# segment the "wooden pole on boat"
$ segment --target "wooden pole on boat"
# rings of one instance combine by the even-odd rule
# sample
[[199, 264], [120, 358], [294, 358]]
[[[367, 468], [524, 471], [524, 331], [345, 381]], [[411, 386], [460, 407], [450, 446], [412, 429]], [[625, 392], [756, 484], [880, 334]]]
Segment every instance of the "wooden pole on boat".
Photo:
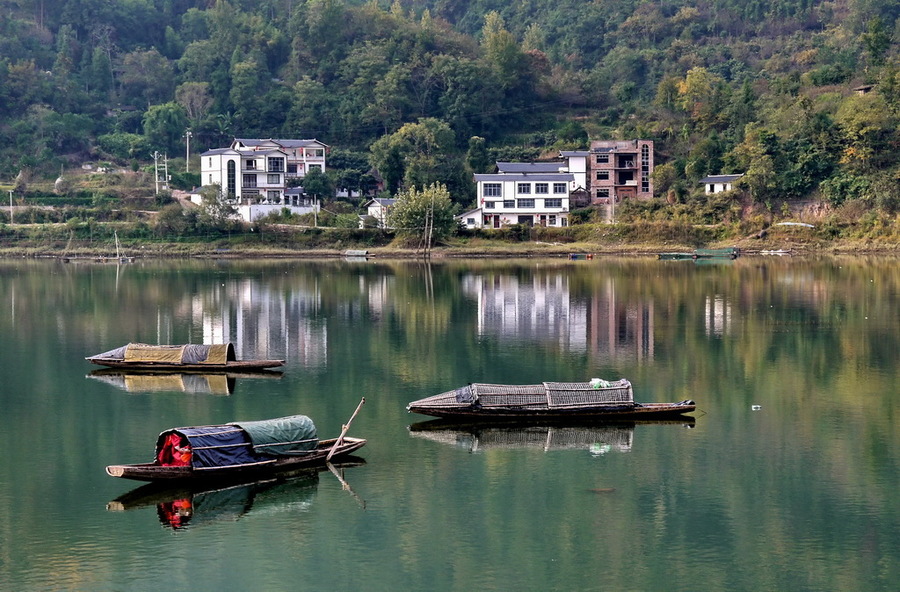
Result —
[[362, 406], [365, 402], [365, 398], [362, 398], [359, 404], [347, 423], [342, 426], [342, 432], [336, 440], [335, 443], [329, 452], [326, 458], [326, 462], [330, 461], [330, 460], [338, 448], [342, 443], [344, 437], [349, 429], [351, 423], [360, 410]]

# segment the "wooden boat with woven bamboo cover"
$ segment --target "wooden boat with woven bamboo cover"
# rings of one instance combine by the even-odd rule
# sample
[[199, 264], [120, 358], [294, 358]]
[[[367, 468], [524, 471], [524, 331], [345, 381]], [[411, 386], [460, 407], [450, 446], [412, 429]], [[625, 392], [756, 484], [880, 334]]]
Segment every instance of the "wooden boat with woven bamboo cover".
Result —
[[154, 345], [139, 343], [130, 343], [124, 346], [85, 358], [91, 363], [115, 368], [137, 370], [150, 370], [169, 369], [181, 372], [212, 371], [255, 371], [284, 365], [284, 360], [237, 360], [233, 343], [215, 344]]
[[559, 382], [547, 382], [529, 385], [505, 385], [476, 383], [409, 403], [407, 407], [408, 412], [443, 418], [507, 420], [562, 419], [570, 418], [639, 419], [674, 417], [695, 411], [696, 406], [693, 400], [688, 400], [672, 403], [639, 403], [634, 401], [632, 385], [628, 380], [608, 381], [593, 378], [590, 382], [567, 383]]
[[142, 481], [159, 482], [244, 479], [327, 465], [331, 460], [346, 457], [367, 444], [365, 439], [345, 436], [351, 422], [363, 404], [364, 398], [337, 438], [322, 440], [318, 439], [316, 426], [308, 416], [300, 415], [264, 420], [235, 422], [226, 424], [173, 428], [163, 431], [157, 438], [154, 461], [148, 463], [111, 465], [106, 467], [106, 473], [111, 476]]

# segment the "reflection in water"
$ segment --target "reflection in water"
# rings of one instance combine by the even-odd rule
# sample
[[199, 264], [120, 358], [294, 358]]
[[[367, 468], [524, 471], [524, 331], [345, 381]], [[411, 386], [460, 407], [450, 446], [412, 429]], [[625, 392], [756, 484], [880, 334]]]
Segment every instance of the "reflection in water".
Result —
[[[180, 484], [151, 483], [137, 488], [107, 503], [108, 511], [125, 511], [155, 506], [161, 525], [177, 530], [213, 522], [236, 521], [251, 512], [257, 514], [308, 510], [316, 494], [320, 470], [307, 469], [267, 479], [250, 482], [223, 482]], [[346, 468], [365, 464], [365, 460], [354, 458], [329, 467], [341, 483], [343, 488], [350, 491], [342, 472]]]
[[239, 373], [239, 372], [181, 373], [177, 372], [131, 371], [124, 371], [116, 369], [101, 369], [90, 372], [87, 376], [130, 393], [178, 392], [196, 394], [231, 395], [234, 391], [237, 379], [279, 379], [284, 375], [280, 372], [274, 371]]
[[[0, 556], [0, 588], [12, 590], [122, 590], [124, 579], [145, 589], [185, 589], [185, 581], [244, 590], [264, 582], [302, 582], [314, 573], [319, 590], [350, 590], [355, 576], [377, 589], [642, 589], [696, 590], [698, 576], [711, 589], [752, 590], [895, 590], [900, 562], [900, 510], [896, 500], [900, 475], [900, 363], [900, 266], [896, 257], [740, 258], [730, 265], [701, 266], [635, 258], [596, 257], [593, 261], [433, 261], [429, 271], [411, 262], [241, 261], [139, 261], [124, 267], [117, 286], [113, 266], [68, 266], [32, 259], [0, 260], [0, 374], [0, 454], [0, 528], [10, 534]], [[126, 516], [95, 510], [132, 486], [108, 479], [100, 468], [120, 454], [139, 455], [153, 425], [198, 425], [235, 418], [310, 413], [323, 425], [340, 425], [361, 394], [373, 396], [359, 429], [373, 429], [371, 457], [385, 460], [347, 477], [377, 502], [376, 514], [362, 513], [325, 473], [309, 512], [266, 517], [259, 493], [239, 523], [210, 524], [216, 540], [199, 545], [159, 527], [155, 504]], [[588, 448], [543, 453], [549, 431], [537, 436], [535, 449], [491, 450], [479, 439], [478, 454], [412, 437], [403, 405], [425, 393], [475, 380], [508, 383], [587, 379], [593, 376], [629, 376], [641, 401], [696, 399], [704, 412], [693, 431], [671, 426], [635, 426], [630, 449], [593, 457]], [[242, 386], [231, 396], [129, 396], [85, 375], [91, 369], [82, 357], [115, 342], [200, 343], [207, 325], [238, 333], [242, 357], [287, 359], [284, 379]], [[474, 278], [489, 287], [496, 277], [512, 290], [548, 291], [568, 308], [549, 307], [575, 325], [570, 335], [547, 320], [545, 334], [518, 320], [492, 323], [469, 286]], [[513, 295], [519, 315], [528, 313], [527, 298]], [[192, 506], [193, 524], [201, 523], [200, 503]], [[190, 553], [191, 561], [172, 561], [173, 552]], [[270, 558], [273, 543], [281, 543], [280, 560]], [[291, 500], [308, 501], [301, 486]]]
[[463, 448], [475, 452], [491, 449], [535, 448], [545, 451], [575, 449], [588, 450], [595, 455], [602, 455], [608, 452], [631, 452], [636, 423], [666, 424], [693, 427], [695, 422], [693, 417], [686, 416], [677, 420], [646, 422], [619, 422], [578, 425], [569, 423], [546, 423], [526, 425], [511, 423], [500, 424], [489, 423], [456, 424], [443, 420], [436, 420], [409, 425], [410, 434], [415, 437]]
[[462, 289], [477, 301], [478, 311], [477, 328], [479, 335], [493, 335], [506, 339], [556, 343], [566, 352], [604, 352], [611, 355], [634, 353], [638, 359], [651, 360], [654, 356], [654, 301], [645, 297], [637, 299], [625, 299], [618, 294], [616, 283], [611, 276], [602, 277], [593, 294], [580, 293], [571, 269], [536, 269], [527, 276], [495, 270], [489, 273], [474, 273], [464, 278]]

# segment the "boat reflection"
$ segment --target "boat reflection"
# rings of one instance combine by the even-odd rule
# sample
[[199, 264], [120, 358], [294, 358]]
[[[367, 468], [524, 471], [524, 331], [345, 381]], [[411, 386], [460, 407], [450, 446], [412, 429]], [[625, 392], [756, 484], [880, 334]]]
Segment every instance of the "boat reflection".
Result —
[[568, 423], [542, 423], [526, 424], [504, 423], [455, 423], [444, 420], [427, 421], [410, 425], [408, 430], [412, 436], [477, 452], [488, 449], [537, 448], [545, 451], [573, 449], [589, 450], [593, 455], [602, 455], [611, 452], [627, 452], [631, 450], [636, 424], [659, 424], [674, 425], [692, 428], [696, 418], [685, 416], [674, 420], [614, 422], [578, 424]]
[[244, 372], [207, 372], [203, 373], [189, 372], [154, 371], [124, 371], [116, 369], [99, 369], [89, 373], [87, 377], [98, 380], [130, 393], [179, 392], [197, 394], [229, 395], [234, 392], [237, 379], [263, 378], [278, 379], [284, 375], [280, 372], [274, 371]]
[[343, 469], [366, 464], [362, 458], [351, 457], [340, 463], [319, 469], [308, 469], [280, 474], [272, 478], [249, 482], [184, 483], [179, 485], [154, 483], [144, 485], [128, 492], [109, 502], [106, 507], [108, 511], [118, 512], [151, 507], [155, 506], [161, 525], [176, 530], [194, 527], [213, 522], [236, 521], [249, 513], [272, 513], [286, 511], [307, 511], [316, 495], [320, 472], [330, 470], [338, 478], [343, 488], [359, 500], [344, 478]]

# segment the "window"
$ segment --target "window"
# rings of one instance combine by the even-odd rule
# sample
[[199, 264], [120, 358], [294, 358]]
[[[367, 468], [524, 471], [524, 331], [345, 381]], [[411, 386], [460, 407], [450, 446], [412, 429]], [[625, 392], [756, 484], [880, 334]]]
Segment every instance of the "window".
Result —
[[284, 158], [280, 157], [268, 157], [268, 172], [284, 172]]
[[610, 192], [609, 188], [601, 188], [596, 190], [596, 197], [601, 198], [607, 198], [610, 196]]
[[650, 193], [650, 150], [648, 145], [643, 145], [641, 149], [641, 191], [645, 193]]
[[484, 183], [483, 188], [483, 197], [499, 197], [503, 194], [501, 191], [502, 187], [500, 183]]
[[609, 155], [607, 154], [597, 154], [596, 157], [596, 163], [601, 164], [608, 164], [609, 162]]
[[267, 183], [270, 185], [280, 185], [281, 183], [281, 175], [279, 174], [268, 174], [267, 177]]
[[256, 161], [251, 159], [249, 159], [245, 161], [245, 169], [248, 170], [256, 170]]
[[295, 163], [288, 163], [287, 166], [287, 173], [290, 175], [296, 175], [297, 173], [297, 164]]
[[308, 167], [308, 171], [317, 170], [322, 173], [322, 166], [318, 164], [309, 164]]
[[548, 198], [544, 200], [544, 208], [562, 208], [562, 198]]
[[535, 199], [518, 199], [518, 208], [535, 208]]
[[280, 200], [280, 193], [277, 191], [268, 191], [267, 194], [267, 198], [270, 202], [274, 203], [278, 203]]
[[503, 203], [503, 207], [509, 209], [515, 208], [515, 200], [504, 200]]
[[553, 186], [553, 192], [556, 194], [566, 193], [567, 188], [566, 183], [554, 183]]
[[242, 187], [249, 188], [253, 188], [257, 187], [257, 176], [254, 174], [244, 174], [242, 181]]
[[236, 195], [236, 165], [234, 160], [229, 160], [227, 163], [227, 191], [229, 195]]
[[596, 172], [596, 179], [599, 180], [609, 180], [609, 171], [607, 170], [600, 170]]
[[494, 209], [495, 207], [495, 202], [493, 201], [488, 201], [484, 203], [485, 210], [486, 209]]
[[517, 183], [517, 194], [531, 194], [531, 183]]
[[475, 218], [469, 217], [471, 218], [467, 218], [466, 221], [467, 225], [472, 226], [474, 226], [476, 223]]
[[556, 226], [557, 224], [557, 219], [556, 215], [549, 215], [549, 223], [548, 221], [549, 226]]
[[535, 194], [545, 194], [549, 193], [549, 183], [535, 183]]
[[324, 149], [306, 149], [306, 157], [311, 158], [322, 158], [324, 155]]

